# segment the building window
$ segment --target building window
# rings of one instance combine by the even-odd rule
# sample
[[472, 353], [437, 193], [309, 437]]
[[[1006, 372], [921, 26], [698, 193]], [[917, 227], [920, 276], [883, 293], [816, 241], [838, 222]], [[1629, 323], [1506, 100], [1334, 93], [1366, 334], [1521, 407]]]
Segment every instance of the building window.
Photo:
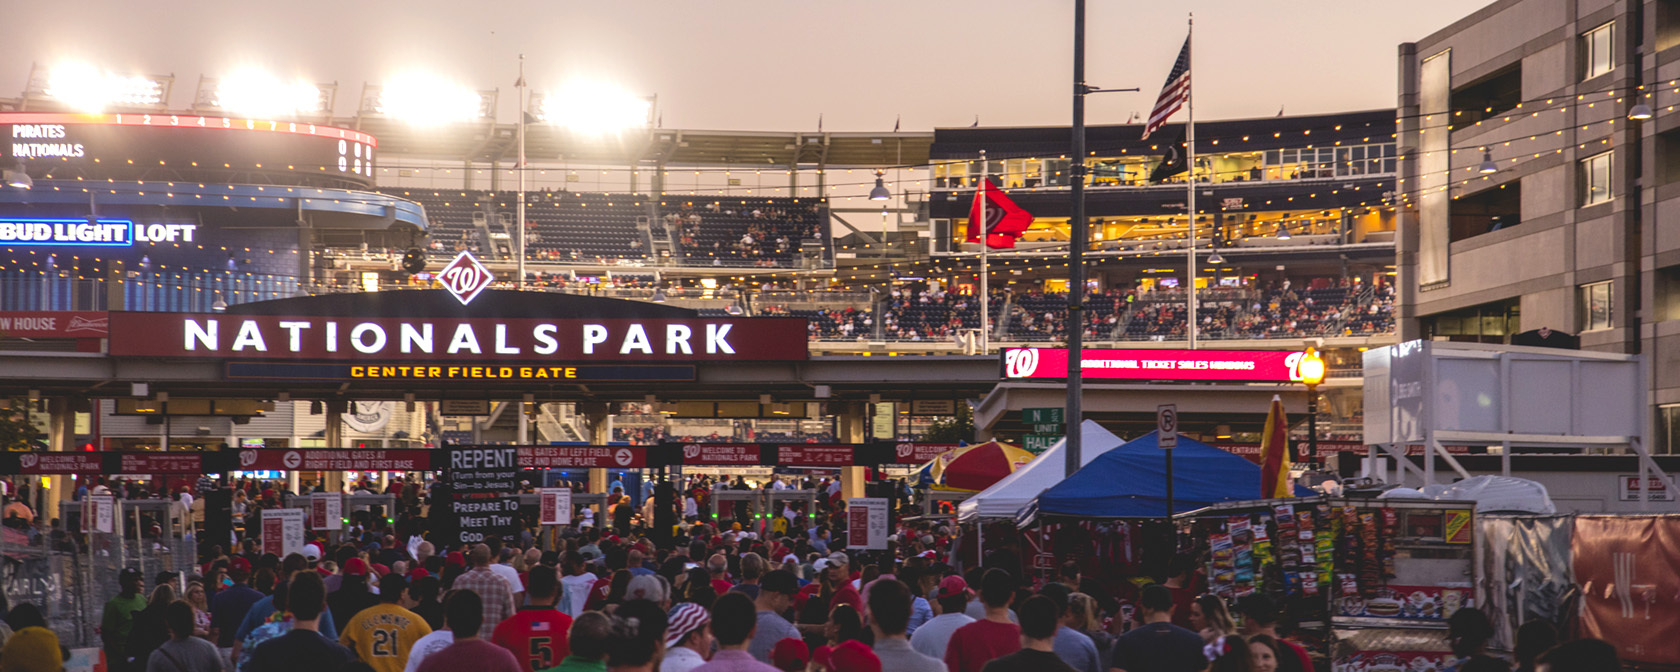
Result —
[[1581, 50], [1583, 61], [1583, 80], [1610, 72], [1614, 66], [1612, 52], [1613, 22], [1597, 27], [1581, 36]]
[[1612, 283], [1607, 281], [1580, 286], [1579, 290], [1582, 331], [1598, 330], [1611, 328], [1612, 312]]
[[1653, 452], [1660, 454], [1676, 454], [1676, 448], [1680, 448], [1680, 404], [1666, 404], [1658, 406], [1658, 422], [1657, 435]]
[[1614, 23], [1610, 22], [1598, 27], [1582, 35], [1581, 42], [1581, 50], [1583, 61], [1583, 79], [1595, 77], [1609, 72], [1615, 67], [1612, 53], [1613, 31]]
[[1612, 152], [1605, 152], [1580, 160], [1583, 187], [1582, 200], [1583, 207], [1609, 202], [1613, 195], [1611, 187], [1611, 164]]

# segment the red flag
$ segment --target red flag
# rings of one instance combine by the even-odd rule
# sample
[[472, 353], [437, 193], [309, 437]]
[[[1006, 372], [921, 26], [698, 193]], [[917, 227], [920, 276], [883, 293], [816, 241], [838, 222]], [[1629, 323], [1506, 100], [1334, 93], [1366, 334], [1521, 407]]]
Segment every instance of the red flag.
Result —
[[967, 232], [967, 242], [981, 243], [981, 228], [975, 226], [975, 221], [984, 221], [985, 244], [994, 249], [1004, 249], [1013, 248], [1016, 240], [1029, 229], [1034, 220], [1031, 214], [1018, 206], [988, 178], [977, 191], [971, 209]]
[[1287, 443], [1288, 431], [1287, 421], [1280, 397], [1274, 395], [1262, 435], [1261, 455], [1260, 464], [1262, 470], [1260, 493], [1262, 498], [1282, 498], [1292, 496], [1293, 492], [1290, 481], [1290, 455]]

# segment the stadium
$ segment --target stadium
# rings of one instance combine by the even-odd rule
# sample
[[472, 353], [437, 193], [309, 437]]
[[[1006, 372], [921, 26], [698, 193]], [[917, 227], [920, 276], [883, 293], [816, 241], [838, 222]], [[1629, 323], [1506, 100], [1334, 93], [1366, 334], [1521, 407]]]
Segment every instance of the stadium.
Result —
[[[927, 367], [991, 359], [996, 348], [1053, 347], [1066, 342], [1069, 153], [1066, 128], [938, 128], [929, 133], [729, 132], [661, 128], [655, 98], [628, 96], [574, 120], [557, 100], [532, 92], [523, 124], [495, 123], [499, 91], [459, 91], [458, 104], [414, 105], [414, 95], [367, 84], [350, 116], [340, 116], [337, 86], [299, 86], [277, 115], [249, 117], [247, 109], [275, 110], [275, 99], [250, 100], [251, 85], [202, 77], [190, 98], [168, 77], [68, 75], [37, 65], [20, 97], [0, 103], [10, 186], [0, 193], [0, 219], [20, 226], [0, 250], [0, 296], [7, 311], [111, 311], [240, 312], [241, 303], [436, 287], [441, 266], [465, 251], [495, 275], [497, 288], [626, 300], [689, 309], [703, 317], [793, 317], [806, 319], [810, 354], [820, 357], [928, 358]], [[1140, 124], [1091, 128], [1087, 211], [1094, 221], [1085, 254], [1091, 297], [1082, 335], [1091, 348], [1186, 349], [1187, 250], [1194, 237], [1200, 346], [1213, 349], [1296, 351], [1314, 345], [1332, 365], [1321, 408], [1324, 441], [1358, 444], [1358, 353], [1393, 342], [1395, 120], [1390, 109], [1334, 114], [1202, 122], [1194, 170], [1166, 159], [1183, 145], [1183, 128], [1171, 124], [1146, 141]], [[680, 397], [629, 386], [615, 394], [569, 395], [552, 400], [612, 404], [611, 439], [648, 442], [670, 437], [829, 439], [844, 433], [814, 394], [775, 390], [762, 410], [685, 418]], [[1033, 395], [1032, 381], [1003, 384], [983, 372], [959, 394], [908, 383], [904, 399], [870, 394], [868, 439], [910, 439], [938, 417], [911, 412], [912, 398], [1019, 408]], [[265, 398], [259, 433], [220, 414], [182, 419], [190, 435], [166, 440], [177, 449], [241, 441], [306, 447], [329, 438], [299, 390], [291, 405]], [[984, 175], [1036, 218], [1017, 247], [983, 256], [964, 237], [967, 210]], [[514, 424], [453, 423], [398, 410], [390, 429], [355, 436], [369, 445], [413, 445], [467, 432], [512, 440]], [[76, 442], [159, 450], [156, 420], [113, 399], [102, 402], [112, 415]], [[539, 402], [536, 440], [582, 440], [596, 435], [576, 405]], [[1199, 434], [1240, 451], [1256, 442], [1257, 414], [1198, 425]], [[1143, 424], [1148, 418], [1128, 401], [1154, 391], [1116, 389], [1108, 419]], [[30, 222], [71, 238], [92, 225], [118, 232], [99, 241], [28, 238]], [[1005, 412], [991, 411], [981, 431], [1018, 441], [1024, 427]], [[8, 347], [75, 349], [72, 340], [34, 340], [7, 335]], [[1199, 194], [1193, 226], [1184, 201], [1191, 174]], [[1271, 386], [1231, 385], [1238, 396], [1269, 397]], [[982, 264], [990, 269], [988, 297], [980, 297]], [[809, 401], [811, 412], [789, 412], [789, 402]]]

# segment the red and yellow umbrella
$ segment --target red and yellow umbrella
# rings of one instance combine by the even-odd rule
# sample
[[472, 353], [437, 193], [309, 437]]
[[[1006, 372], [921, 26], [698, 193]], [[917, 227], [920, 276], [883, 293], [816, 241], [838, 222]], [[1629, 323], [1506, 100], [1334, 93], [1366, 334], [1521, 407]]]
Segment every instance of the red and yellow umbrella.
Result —
[[940, 454], [920, 470], [924, 482], [937, 489], [977, 492], [986, 489], [1033, 459], [1033, 453], [1012, 445], [993, 441], [985, 443], [965, 446]]

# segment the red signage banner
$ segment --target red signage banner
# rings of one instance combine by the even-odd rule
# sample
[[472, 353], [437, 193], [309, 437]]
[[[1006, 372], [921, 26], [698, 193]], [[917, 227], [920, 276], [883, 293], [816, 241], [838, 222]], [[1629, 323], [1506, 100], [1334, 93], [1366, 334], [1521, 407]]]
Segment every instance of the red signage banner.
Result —
[[689, 319], [542, 319], [330, 317], [119, 312], [111, 314], [109, 352], [112, 356], [209, 358], [251, 360], [379, 361], [423, 357], [447, 358], [451, 361], [677, 362], [696, 361], [800, 361], [808, 359], [807, 326], [803, 318]]
[[47, 474], [95, 474], [103, 472], [100, 453], [48, 452], [18, 453], [19, 473], [28, 475]]
[[687, 466], [735, 466], [760, 464], [761, 453], [760, 444], [715, 443], [691, 443], [682, 445], [683, 456], [682, 463]]
[[639, 468], [647, 466], [647, 448], [626, 446], [524, 446], [518, 448], [517, 465], [521, 468]]
[[418, 471], [432, 469], [431, 451], [415, 449], [387, 450], [381, 449], [363, 450], [313, 449], [299, 450], [247, 449], [239, 451], [239, 471], [297, 470], [310, 471]]
[[899, 464], [921, 464], [932, 460], [942, 453], [961, 447], [961, 444], [954, 443], [896, 442], [894, 446], [894, 452], [891, 462]]
[[1623, 662], [1661, 668], [1680, 666], [1680, 647], [1675, 647], [1673, 633], [1680, 631], [1680, 575], [1673, 571], [1673, 559], [1680, 556], [1680, 519], [1658, 516], [1581, 516], [1576, 517], [1571, 539], [1574, 577], [1581, 600], [1579, 624], [1580, 636], [1604, 639], [1614, 645]]
[[855, 460], [855, 446], [848, 444], [778, 444], [776, 464], [787, 466], [852, 466]]
[[204, 468], [201, 454], [192, 453], [159, 454], [155, 453], [122, 453], [120, 457], [120, 473], [129, 474], [202, 474], [208, 472]]
[[[1243, 382], [1297, 382], [1301, 380], [1298, 365], [1304, 353], [1296, 351], [1110, 349], [1085, 349], [1081, 362], [1083, 378], [1089, 380], [1216, 381]], [[1069, 351], [1053, 348], [1011, 348], [1003, 351], [1003, 377], [1010, 379], [1066, 379]]]
[[35, 338], [105, 338], [109, 332], [108, 313], [101, 311], [0, 311], [0, 337]]

